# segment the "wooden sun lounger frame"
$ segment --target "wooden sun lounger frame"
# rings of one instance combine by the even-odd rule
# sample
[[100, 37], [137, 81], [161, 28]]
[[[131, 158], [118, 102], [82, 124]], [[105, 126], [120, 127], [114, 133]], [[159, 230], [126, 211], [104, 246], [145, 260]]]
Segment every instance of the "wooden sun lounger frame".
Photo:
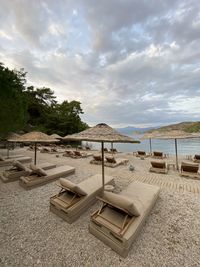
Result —
[[[113, 206], [110, 202], [106, 201], [103, 198], [99, 197], [95, 197], [99, 200], [103, 202], [101, 208], [97, 210], [91, 214], [91, 218], [94, 223], [100, 226], [102, 225], [106, 228], [117, 238], [122, 238], [124, 234], [127, 230], [128, 228], [134, 220], [136, 218], [125, 210], [121, 208]], [[124, 215], [124, 219], [121, 227], [116, 224], [108, 219], [101, 215], [101, 212], [108, 206], [113, 209], [117, 209], [121, 212], [125, 213]], [[112, 231], [114, 230], [107, 225], [103, 224], [103, 222], [99, 223], [96, 219], [97, 215], [98, 216], [102, 218], [111, 224], [119, 229], [119, 231], [118, 232]]]
[[63, 187], [59, 184], [57, 184], [60, 188], [61, 186], [61, 188], [58, 194], [57, 194], [49, 198], [52, 199], [56, 198], [65, 193], [68, 191], [74, 194], [70, 202], [64, 201], [64, 200], [59, 198], [60, 201], [68, 205], [63, 207], [63, 208], [67, 209], [74, 205], [75, 204], [80, 201], [80, 199], [84, 196], [80, 194], [76, 193], [78, 192], [73, 192], [75, 191], [68, 189], [70, 188]]

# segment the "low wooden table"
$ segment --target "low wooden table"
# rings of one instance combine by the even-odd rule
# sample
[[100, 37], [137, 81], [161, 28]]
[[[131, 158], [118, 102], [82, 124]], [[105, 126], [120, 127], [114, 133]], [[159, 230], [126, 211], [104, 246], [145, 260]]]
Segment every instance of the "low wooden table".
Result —
[[105, 191], [109, 192], [113, 192], [114, 190], [114, 186], [112, 185], [105, 185], [104, 188]]
[[169, 171], [170, 167], [172, 167], [174, 171], [176, 168], [176, 164], [174, 163], [167, 163], [167, 168]]

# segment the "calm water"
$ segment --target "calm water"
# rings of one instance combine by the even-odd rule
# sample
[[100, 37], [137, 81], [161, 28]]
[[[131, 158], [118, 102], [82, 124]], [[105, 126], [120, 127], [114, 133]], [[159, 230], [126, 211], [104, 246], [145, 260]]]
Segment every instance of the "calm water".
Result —
[[[178, 148], [178, 154], [183, 155], [189, 155], [200, 154], [200, 138], [196, 138], [194, 139], [181, 139], [177, 140]], [[144, 150], [149, 153], [150, 149], [149, 141], [148, 139], [146, 140], [140, 140], [142, 142], [139, 144], [131, 144], [115, 143], [114, 142], [113, 147], [120, 151], [125, 152], [131, 152], [139, 150]], [[151, 144], [152, 142], [152, 151], [161, 151], [168, 154], [175, 154], [175, 147], [174, 140], [166, 140], [152, 139]], [[100, 149], [100, 143], [89, 142], [88, 144], [91, 145], [93, 149]], [[104, 146], [108, 148], [109, 149], [111, 148], [111, 144], [106, 142]], [[139, 136], [130, 136], [132, 137], [138, 140], [140, 139], [137, 137]]]

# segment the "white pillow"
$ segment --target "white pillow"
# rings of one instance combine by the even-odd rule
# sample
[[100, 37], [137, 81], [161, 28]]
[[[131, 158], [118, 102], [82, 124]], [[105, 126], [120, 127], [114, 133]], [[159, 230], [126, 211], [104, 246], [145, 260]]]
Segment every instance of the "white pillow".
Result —
[[137, 208], [133, 202], [128, 198], [124, 196], [120, 195], [110, 192], [108, 192], [104, 191], [103, 197], [103, 201], [104, 199], [106, 203], [107, 202], [115, 207], [126, 211], [130, 214], [135, 216], [139, 216], [140, 214]]
[[88, 194], [81, 188], [81, 187], [66, 179], [62, 178], [60, 178], [60, 183], [63, 187], [67, 188], [75, 193], [79, 194], [84, 196]]

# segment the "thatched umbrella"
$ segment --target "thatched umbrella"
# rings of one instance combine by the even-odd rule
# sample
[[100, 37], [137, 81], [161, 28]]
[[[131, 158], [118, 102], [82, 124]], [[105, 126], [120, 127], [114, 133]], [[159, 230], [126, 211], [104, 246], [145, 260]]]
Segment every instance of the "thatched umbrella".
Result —
[[141, 139], [141, 140], [145, 139], [149, 139], [150, 151], [151, 154], [152, 152], [152, 139], [155, 139], [160, 136], [160, 133], [157, 131], [152, 132], [148, 133], [148, 132], [143, 135]]
[[140, 143], [140, 141], [137, 141], [130, 137], [121, 134], [106, 124], [102, 123], [76, 134], [69, 135], [63, 138], [64, 140], [83, 141], [101, 142], [102, 163], [102, 178], [103, 188], [105, 183], [104, 164], [104, 142], [119, 143]]
[[7, 147], [7, 158], [9, 158], [9, 148], [10, 144], [9, 139], [13, 139], [14, 140], [20, 136], [19, 134], [15, 133], [11, 133], [13, 132], [9, 133], [6, 139], [7, 141], [7, 145], [6, 143]]
[[37, 143], [50, 143], [59, 142], [56, 139], [49, 136], [48, 135], [41, 132], [32, 132], [21, 135], [17, 138], [13, 139], [9, 139], [9, 141], [14, 142], [30, 143], [34, 143], [35, 145], [35, 151], [34, 164], [36, 164], [37, 154]]
[[169, 131], [161, 131], [160, 133], [160, 137], [158, 137], [156, 138], [163, 139], [174, 139], [175, 143], [175, 147], [176, 161], [176, 166], [177, 170], [179, 170], [178, 159], [177, 141], [177, 139], [184, 139], [195, 138], [199, 138], [199, 136], [197, 133], [196, 135], [191, 133], [189, 133], [179, 130], [173, 130]]
[[59, 140], [63, 139], [64, 138], [59, 135], [55, 133], [56, 134], [49, 135], [52, 137]]

